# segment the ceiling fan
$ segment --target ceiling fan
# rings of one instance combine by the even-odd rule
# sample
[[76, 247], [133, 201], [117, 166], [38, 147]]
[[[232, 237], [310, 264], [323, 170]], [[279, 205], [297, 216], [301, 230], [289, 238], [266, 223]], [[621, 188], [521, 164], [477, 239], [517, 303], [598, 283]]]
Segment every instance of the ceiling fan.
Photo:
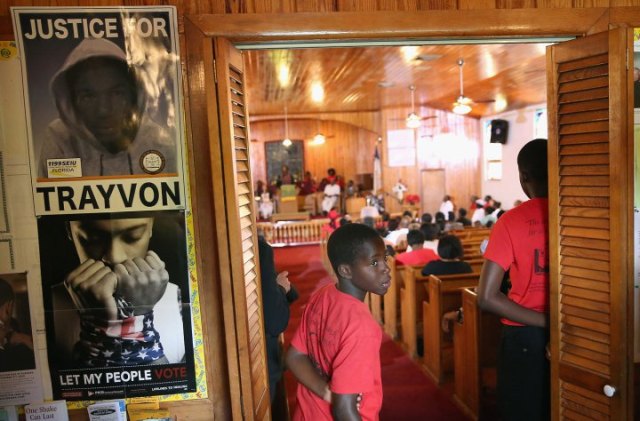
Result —
[[318, 131], [313, 137], [309, 139], [309, 144], [315, 146], [324, 144], [326, 141], [326, 139], [333, 138], [336, 136], [332, 135], [325, 135], [320, 131]]
[[406, 124], [407, 128], [415, 129], [421, 126], [421, 121], [436, 118], [438, 117], [434, 115], [430, 116], [419, 116], [415, 111], [415, 89], [416, 89], [414, 85], [410, 85], [409, 89], [411, 93], [411, 111], [408, 115], [404, 120]]
[[313, 137], [309, 139], [309, 144], [315, 146], [321, 145], [325, 143], [327, 138], [333, 138], [336, 136], [332, 135], [324, 135], [320, 129], [320, 122], [319, 120], [316, 122], [317, 128], [316, 134]]
[[459, 69], [460, 94], [456, 100], [453, 105], [452, 111], [456, 114], [463, 115], [468, 114], [472, 109], [471, 104], [484, 103], [496, 102], [492, 99], [475, 101], [468, 97], [464, 96], [463, 84], [463, 70], [464, 60], [460, 57], [457, 62]]

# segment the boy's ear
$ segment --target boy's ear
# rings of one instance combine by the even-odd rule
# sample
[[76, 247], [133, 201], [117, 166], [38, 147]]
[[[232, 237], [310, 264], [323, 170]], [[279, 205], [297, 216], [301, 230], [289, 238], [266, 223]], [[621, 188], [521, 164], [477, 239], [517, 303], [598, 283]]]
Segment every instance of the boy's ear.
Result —
[[351, 279], [352, 275], [351, 274], [351, 268], [349, 265], [345, 264], [340, 264], [338, 267], [338, 272], [337, 274], [339, 278], [350, 279]]

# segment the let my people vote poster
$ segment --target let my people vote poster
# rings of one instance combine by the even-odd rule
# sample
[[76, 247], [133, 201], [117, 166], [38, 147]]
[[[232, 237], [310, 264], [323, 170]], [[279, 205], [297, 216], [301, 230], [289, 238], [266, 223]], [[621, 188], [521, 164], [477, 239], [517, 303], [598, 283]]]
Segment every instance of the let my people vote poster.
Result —
[[73, 214], [185, 209], [184, 136], [176, 12], [175, 7], [149, 7], [104, 8], [12, 8], [13, 21], [22, 63], [32, 181], [36, 215]]
[[154, 395], [189, 394], [196, 390], [192, 313], [184, 211], [156, 211], [100, 214], [41, 216], [38, 222], [43, 298], [49, 365], [54, 399], [79, 400], [99, 400]]

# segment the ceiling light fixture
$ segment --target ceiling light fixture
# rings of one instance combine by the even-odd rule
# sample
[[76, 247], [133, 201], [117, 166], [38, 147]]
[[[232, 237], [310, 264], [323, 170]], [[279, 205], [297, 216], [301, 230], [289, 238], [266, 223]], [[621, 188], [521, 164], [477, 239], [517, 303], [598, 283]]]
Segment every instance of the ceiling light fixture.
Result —
[[279, 82], [281, 87], [284, 88], [288, 87], [288, 86], [290, 82], [290, 69], [288, 64], [283, 62], [278, 65], [278, 80]]
[[324, 100], [325, 94], [323, 86], [321, 82], [316, 81], [312, 83], [311, 88], [311, 100], [317, 103], [321, 103]]
[[324, 135], [320, 132], [318, 132], [313, 138], [311, 142], [312, 145], [321, 145], [325, 143], [326, 141], [326, 136]]
[[291, 146], [293, 142], [289, 139], [288, 132], [288, 125], [287, 110], [287, 106], [285, 105], [284, 109], [284, 113], [285, 133], [285, 138], [282, 142], [283, 146], [287, 148]]
[[419, 47], [417, 46], [404, 46], [402, 47], [401, 48], [401, 53], [405, 62], [409, 64], [413, 62], [419, 52]]
[[463, 115], [467, 114], [472, 110], [470, 105], [472, 101], [468, 98], [464, 96], [463, 87], [463, 71], [464, 59], [460, 58], [457, 63], [459, 67], [460, 93], [460, 94], [456, 101], [453, 105], [452, 111], [456, 114]]
[[409, 88], [411, 92], [411, 112], [406, 119], [406, 124], [408, 128], [414, 129], [420, 127], [421, 123], [421, 119], [415, 112], [415, 86], [410, 84]]

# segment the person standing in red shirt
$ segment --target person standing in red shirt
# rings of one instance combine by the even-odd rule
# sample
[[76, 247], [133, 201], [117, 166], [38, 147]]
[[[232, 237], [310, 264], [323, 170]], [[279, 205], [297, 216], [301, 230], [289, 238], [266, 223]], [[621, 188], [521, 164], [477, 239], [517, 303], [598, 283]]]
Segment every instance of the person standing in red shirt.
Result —
[[407, 244], [411, 247], [411, 251], [401, 253], [396, 256], [396, 261], [398, 265], [417, 266], [425, 266], [428, 262], [439, 259], [439, 257], [432, 249], [424, 248], [424, 244], [425, 238], [423, 233], [419, 230], [410, 230], [407, 235]]
[[382, 332], [363, 301], [367, 292], [384, 295], [390, 286], [390, 274], [385, 246], [377, 231], [363, 224], [351, 223], [340, 227], [330, 235], [327, 245], [329, 259], [339, 283], [328, 285], [314, 293], [306, 307], [286, 358], [287, 365], [299, 382], [296, 395], [298, 404], [292, 420], [318, 421], [335, 419], [344, 420], [378, 420], [382, 402], [380, 351]]
[[[478, 303], [481, 309], [492, 312], [502, 317], [502, 331], [498, 365], [498, 403], [504, 420], [550, 420], [550, 381], [549, 362], [546, 356], [546, 346], [549, 340], [548, 321], [549, 302], [547, 144], [546, 139], [534, 139], [526, 144], [520, 151], [517, 158], [520, 182], [523, 190], [530, 200], [505, 213], [494, 225], [484, 257], [486, 259], [481, 272], [478, 290]], [[511, 288], [506, 296], [499, 290], [506, 271], [510, 272]]]

